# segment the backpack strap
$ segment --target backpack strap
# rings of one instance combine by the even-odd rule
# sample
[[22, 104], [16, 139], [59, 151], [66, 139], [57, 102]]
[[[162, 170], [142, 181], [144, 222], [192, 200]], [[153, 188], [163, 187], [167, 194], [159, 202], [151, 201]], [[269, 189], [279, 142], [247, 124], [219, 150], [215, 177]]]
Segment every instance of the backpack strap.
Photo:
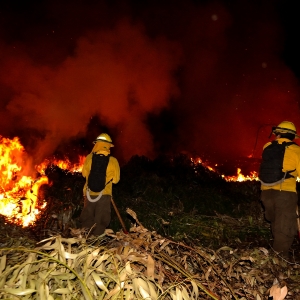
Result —
[[297, 143], [290, 141], [292, 142], [283, 142], [282, 144], [286, 145], [284, 146], [287, 147], [294, 144], [294, 145], [298, 146], [298, 144], [295, 144]]
[[[286, 179], [290, 178], [294, 178], [296, 176], [291, 175], [290, 173], [294, 172], [296, 169], [288, 171], [286, 171], [283, 179], [283, 180]], [[285, 142], [281, 143], [284, 144], [285, 148], [286, 148], [291, 145], [293, 145], [293, 144], [298, 146], [296, 143], [292, 142]]]

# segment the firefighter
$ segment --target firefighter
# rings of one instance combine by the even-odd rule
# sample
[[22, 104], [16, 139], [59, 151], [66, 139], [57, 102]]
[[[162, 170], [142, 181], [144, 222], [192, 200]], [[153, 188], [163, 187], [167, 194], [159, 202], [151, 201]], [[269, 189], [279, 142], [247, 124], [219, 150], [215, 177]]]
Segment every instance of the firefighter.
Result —
[[[294, 123], [287, 121], [283, 121], [276, 127], [272, 127], [272, 133], [276, 136], [275, 140], [264, 145], [259, 177], [261, 182], [261, 200], [265, 209], [265, 218], [270, 221], [273, 238], [273, 249], [283, 257], [289, 259], [289, 251], [296, 233], [297, 233], [297, 214], [296, 214], [298, 199], [296, 188], [296, 182], [297, 178], [300, 174], [300, 148], [297, 144], [292, 142], [295, 138], [299, 138]], [[280, 180], [274, 179], [269, 179], [275, 174], [279, 172], [276, 169], [276, 162], [282, 177]], [[273, 152], [277, 145], [283, 145], [280, 165], [278, 162], [280, 159], [280, 152]]]
[[[91, 234], [96, 236], [103, 234], [110, 222], [111, 218], [111, 207], [112, 185], [118, 183], [120, 179], [120, 169], [119, 164], [116, 158], [110, 155], [110, 150], [113, 146], [111, 137], [107, 133], [103, 133], [98, 136], [94, 142], [94, 146], [90, 154], [88, 154], [84, 162], [82, 173], [86, 180], [83, 190], [84, 200], [84, 207], [80, 217], [80, 220], [83, 228], [92, 229]], [[89, 188], [89, 177], [91, 180], [92, 172], [92, 163], [95, 164], [95, 157], [100, 156], [107, 160], [104, 170], [99, 169], [94, 172], [93, 175], [100, 182], [104, 179], [104, 183], [100, 191], [95, 191]], [[103, 168], [103, 167], [100, 163], [100, 167]], [[103, 179], [100, 177], [104, 176]], [[96, 188], [92, 188], [96, 190]]]

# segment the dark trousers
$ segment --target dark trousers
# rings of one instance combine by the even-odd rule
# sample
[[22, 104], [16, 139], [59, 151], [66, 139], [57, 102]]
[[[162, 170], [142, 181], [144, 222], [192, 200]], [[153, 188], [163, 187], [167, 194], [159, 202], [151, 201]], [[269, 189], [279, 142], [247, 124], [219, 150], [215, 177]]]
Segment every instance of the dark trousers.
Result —
[[271, 227], [274, 240], [273, 245], [273, 249], [278, 252], [280, 252], [284, 255], [287, 255], [297, 231], [297, 216], [296, 211], [298, 199], [296, 192], [291, 192], [275, 190], [268, 190], [262, 191], [261, 195], [261, 199], [263, 203], [265, 210], [265, 218], [271, 222]]
[[[94, 225], [95, 225], [91, 233], [95, 235], [102, 235], [109, 224], [111, 220], [111, 195], [104, 195], [96, 202], [91, 202], [84, 196], [84, 207], [80, 217], [80, 220], [82, 224], [82, 227], [90, 229]], [[95, 198], [94, 196], [90, 198]]]

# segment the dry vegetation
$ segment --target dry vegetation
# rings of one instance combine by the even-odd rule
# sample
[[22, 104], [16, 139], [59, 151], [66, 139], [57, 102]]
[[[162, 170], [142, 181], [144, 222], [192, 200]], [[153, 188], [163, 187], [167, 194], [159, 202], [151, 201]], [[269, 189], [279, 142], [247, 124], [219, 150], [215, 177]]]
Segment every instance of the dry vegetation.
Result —
[[134, 211], [128, 209], [127, 213], [137, 221], [128, 234], [107, 230], [103, 236], [95, 238], [89, 238], [88, 233], [77, 229], [72, 229], [73, 238], [64, 238], [60, 236], [53, 236], [35, 244], [26, 238], [9, 238], [2, 233], [7, 233], [6, 225], [1, 223], [1, 242], [0, 273], [0, 299], [177, 299], [266, 299], [276, 277], [282, 286], [287, 285], [289, 293], [287, 299], [300, 299], [300, 291], [299, 287], [300, 277], [299, 271], [300, 265], [296, 263], [290, 263], [274, 255], [264, 248], [257, 248], [245, 250], [234, 249], [227, 246], [214, 250], [198, 246], [191, 247], [181, 242], [175, 242], [145, 228], [138, 220]]
[[[270, 246], [269, 228], [258, 205], [256, 185], [248, 183], [244, 185], [232, 184], [228, 185], [203, 169], [197, 169], [196, 178], [184, 162], [179, 169], [180, 179], [176, 177], [177, 168], [164, 169], [164, 175], [152, 170], [145, 172], [145, 168], [137, 168], [135, 161], [135, 167], [123, 170], [124, 177], [123, 184], [116, 189], [115, 200], [130, 231], [126, 234], [122, 231], [115, 214], [110, 227], [102, 237], [92, 237], [88, 231], [75, 228], [77, 212], [80, 205], [81, 178], [68, 174], [52, 174], [53, 188], [45, 188], [44, 195], [49, 202], [48, 209], [34, 227], [23, 228], [7, 223], [5, 219], [0, 218], [0, 299], [145, 299], [149, 300], [160, 299], [182, 300], [193, 299], [236, 299], [251, 300], [267, 299], [275, 279], [280, 287], [287, 286], [288, 292], [286, 299], [300, 299], [300, 276], [299, 243], [296, 239], [293, 248], [293, 259], [289, 262], [276, 255]], [[52, 213], [57, 213], [58, 217], [53, 222]], [[195, 199], [201, 199], [198, 206]]]

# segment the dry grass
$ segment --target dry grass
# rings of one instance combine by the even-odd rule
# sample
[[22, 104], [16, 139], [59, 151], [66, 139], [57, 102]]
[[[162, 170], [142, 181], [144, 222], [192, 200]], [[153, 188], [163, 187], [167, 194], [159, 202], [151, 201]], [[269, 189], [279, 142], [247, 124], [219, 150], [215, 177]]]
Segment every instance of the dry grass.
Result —
[[12, 246], [17, 242], [1, 233], [0, 264], [0, 299], [104, 299], [170, 299], [174, 300], [201, 299], [266, 299], [275, 278], [283, 285], [287, 285], [288, 291], [287, 299], [300, 299], [299, 283], [300, 279], [299, 271], [300, 265], [296, 263], [290, 263], [263, 248], [241, 250], [223, 247], [216, 251], [198, 246], [192, 247], [180, 242], [175, 242], [145, 228], [139, 221], [134, 211], [127, 209], [127, 213], [135, 220], [135, 225], [131, 227], [129, 234], [107, 230], [103, 236], [95, 238], [88, 237], [88, 233], [77, 230], [72, 231], [78, 236], [71, 238], [64, 238], [60, 236], [54, 236], [41, 241], [35, 245], [25, 239], [18, 239], [19, 246]]

